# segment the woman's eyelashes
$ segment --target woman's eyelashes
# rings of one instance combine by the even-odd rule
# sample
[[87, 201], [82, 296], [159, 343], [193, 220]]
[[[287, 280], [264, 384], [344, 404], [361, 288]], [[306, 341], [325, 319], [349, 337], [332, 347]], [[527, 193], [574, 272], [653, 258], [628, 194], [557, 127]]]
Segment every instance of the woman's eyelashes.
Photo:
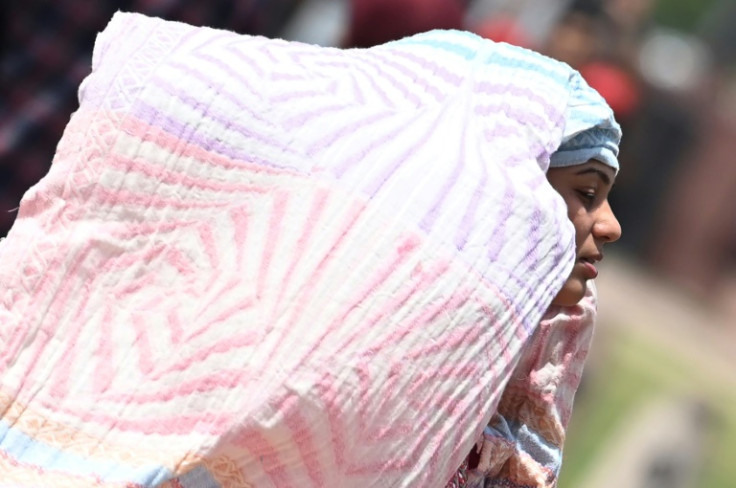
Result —
[[586, 207], [591, 207], [594, 203], [596, 199], [596, 192], [591, 189], [583, 189], [579, 190], [576, 190], [581, 199], [583, 203]]

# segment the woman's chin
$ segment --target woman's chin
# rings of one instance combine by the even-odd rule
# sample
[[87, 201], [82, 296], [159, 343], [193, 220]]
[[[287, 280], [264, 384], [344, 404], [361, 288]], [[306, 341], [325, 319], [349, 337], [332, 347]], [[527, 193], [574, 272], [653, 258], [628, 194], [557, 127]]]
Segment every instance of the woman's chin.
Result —
[[552, 301], [552, 305], [563, 306], [573, 306], [580, 302], [585, 295], [587, 285], [585, 281], [570, 278], [564, 285], [562, 289], [561, 289]]

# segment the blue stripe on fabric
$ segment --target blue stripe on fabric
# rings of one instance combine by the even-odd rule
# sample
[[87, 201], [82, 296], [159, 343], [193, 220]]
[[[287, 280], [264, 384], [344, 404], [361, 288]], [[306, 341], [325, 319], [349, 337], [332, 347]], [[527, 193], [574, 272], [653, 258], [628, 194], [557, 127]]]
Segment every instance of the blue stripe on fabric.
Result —
[[38, 441], [8, 424], [7, 420], [0, 420], [0, 450], [4, 452], [19, 463], [38, 467], [47, 471], [51, 470], [74, 476], [98, 477], [104, 482], [125, 483], [133, 483], [147, 487], [155, 486], [172, 477], [172, 473], [167, 469], [161, 466], [139, 467], [130, 467], [121, 465], [111, 461], [91, 460], [76, 454], [65, 452]]
[[446, 41], [441, 41], [433, 38], [425, 39], [415, 37], [411, 37], [403, 40], [395, 41], [393, 45], [418, 45], [425, 46], [445, 51], [459, 56], [467, 60], [471, 60], [475, 58], [477, 54], [477, 50], [469, 48], [465, 46]]
[[501, 68], [513, 68], [522, 69], [546, 77], [566, 90], [572, 71], [564, 69], [562, 64], [551, 63], [540, 55], [532, 51], [525, 51], [526, 56], [520, 57], [507, 55], [501, 50], [491, 51], [482, 62], [489, 65], [495, 65]]
[[178, 483], [185, 488], [221, 488], [221, 484], [215, 480], [207, 469], [203, 466], [199, 466], [188, 473], [177, 478]]
[[[567, 86], [572, 69], [561, 63], [550, 59], [534, 51], [513, 46], [488, 41], [474, 34], [463, 31], [432, 31], [400, 40], [390, 43], [394, 45], [420, 45], [441, 50], [455, 54], [467, 60], [475, 59], [479, 54], [488, 54], [480, 62], [505, 68], [518, 68], [534, 72], [549, 78], [563, 87]], [[478, 48], [469, 47], [452, 41], [453, 37], [459, 39], [464, 38], [472, 40], [479, 44]], [[482, 49], [483, 43], [493, 44], [495, 48], [489, 51]]]
[[485, 436], [494, 437], [505, 439], [516, 446], [517, 451], [525, 453], [540, 465], [558, 474], [562, 463], [562, 452], [560, 448], [546, 441], [543, 436], [532, 430], [527, 425], [515, 420], [510, 421], [499, 415], [494, 418], [494, 425], [486, 427], [484, 431]]

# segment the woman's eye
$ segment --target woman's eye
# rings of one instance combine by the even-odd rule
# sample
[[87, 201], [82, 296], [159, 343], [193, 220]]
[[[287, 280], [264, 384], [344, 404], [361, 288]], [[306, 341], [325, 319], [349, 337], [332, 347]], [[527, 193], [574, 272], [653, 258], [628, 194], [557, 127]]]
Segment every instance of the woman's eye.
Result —
[[592, 203], [595, 199], [596, 195], [594, 191], [590, 190], [579, 190], [578, 192], [581, 197], [584, 201], [588, 203]]

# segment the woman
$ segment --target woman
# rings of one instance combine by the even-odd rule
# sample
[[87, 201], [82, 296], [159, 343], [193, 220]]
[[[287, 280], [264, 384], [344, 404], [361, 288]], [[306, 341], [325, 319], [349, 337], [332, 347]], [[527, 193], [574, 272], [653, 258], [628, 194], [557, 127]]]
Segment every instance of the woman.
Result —
[[607, 200], [619, 167], [594, 159], [567, 166], [555, 166], [554, 158], [547, 176], [552, 187], [565, 199], [569, 217], [575, 227], [576, 243], [576, 262], [573, 270], [527, 345], [497, 408], [482, 438], [450, 482], [448, 488], [463, 488], [503, 486], [555, 487], [561, 465], [566, 426], [569, 420], [573, 402], [592, 337], [595, 315], [595, 292], [592, 281], [597, 275], [596, 263], [603, 259], [603, 246], [618, 239], [622, 232]]
[[[120, 12], [97, 38], [92, 73], [80, 87], [80, 108], [68, 124], [49, 174], [25, 195], [12, 231], [0, 247], [0, 279], [6, 286], [0, 306], [0, 403], [6, 442], [0, 441], [1, 482], [53, 486], [439, 486], [451, 478], [496, 411], [502, 415], [525, 357], [553, 300], [576, 301], [597, 255], [586, 239], [577, 263], [575, 232], [564, 201], [547, 181], [547, 167], [595, 159], [615, 168], [620, 131], [606, 103], [569, 67], [537, 54], [456, 31], [435, 31], [368, 49], [339, 50], [246, 36]], [[573, 184], [568, 195], [585, 190], [595, 207], [603, 193]]]
[[[603, 246], [620, 238], [621, 228], [607, 200], [619, 169], [618, 161], [606, 147], [611, 142], [610, 135], [591, 127], [564, 141], [552, 157], [546, 179], [565, 201], [568, 216], [575, 229], [576, 260], [573, 269], [526, 346], [488, 426], [467, 459], [449, 483], [448, 487], [518, 486], [555, 487], [561, 466], [565, 432], [593, 333], [596, 307], [596, 296], [593, 281], [599, 274], [595, 264], [603, 259]], [[586, 147], [584, 154], [575, 151], [580, 147]]]

